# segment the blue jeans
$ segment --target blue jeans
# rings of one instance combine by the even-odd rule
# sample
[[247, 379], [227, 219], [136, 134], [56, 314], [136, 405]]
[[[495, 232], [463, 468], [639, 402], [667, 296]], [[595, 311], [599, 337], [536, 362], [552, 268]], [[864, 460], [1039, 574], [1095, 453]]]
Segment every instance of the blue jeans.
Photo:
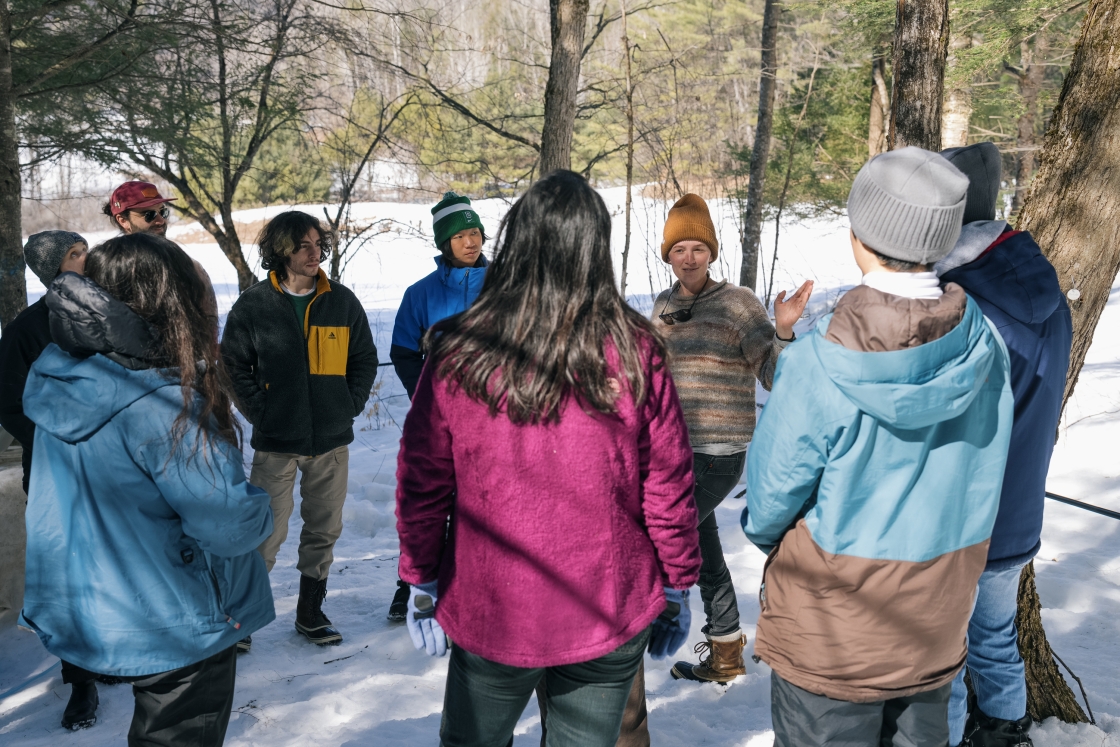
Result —
[[650, 637], [649, 627], [608, 654], [587, 662], [544, 668], [522, 668], [496, 663], [453, 645], [449, 663], [440, 735], [442, 747], [494, 747], [513, 744], [513, 731], [535, 688], [543, 678], [547, 732], [546, 743], [549, 747], [615, 747], [631, 687]]
[[[1019, 720], [1026, 714], [1026, 689], [1024, 664], [1019, 654], [1015, 621], [1021, 565], [1004, 570], [986, 571], [980, 576], [976, 600], [968, 628], [968, 651], [966, 664], [977, 699], [977, 707], [988, 717], [1009, 720]], [[965, 667], [953, 681], [949, 709], [950, 745], [958, 745], [962, 741], [967, 718], [967, 691], [964, 681]]]

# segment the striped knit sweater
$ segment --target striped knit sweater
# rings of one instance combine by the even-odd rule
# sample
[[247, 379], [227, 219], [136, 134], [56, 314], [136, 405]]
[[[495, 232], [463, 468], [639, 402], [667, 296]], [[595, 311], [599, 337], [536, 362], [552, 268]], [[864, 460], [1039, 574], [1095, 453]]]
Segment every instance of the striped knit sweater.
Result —
[[696, 448], [711, 444], [747, 444], [752, 437], [755, 425], [755, 382], [757, 378], [768, 391], [772, 384], [778, 355], [787, 344], [778, 339], [764, 307], [751, 290], [721, 281], [703, 292], [695, 300], [690, 321], [667, 325], [658, 318], [659, 314], [690, 307], [694, 298], [679, 298], [679, 282], [660, 294], [654, 304], [652, 322], [667, 341], [670, 369], [682, 404], [692, 446]]

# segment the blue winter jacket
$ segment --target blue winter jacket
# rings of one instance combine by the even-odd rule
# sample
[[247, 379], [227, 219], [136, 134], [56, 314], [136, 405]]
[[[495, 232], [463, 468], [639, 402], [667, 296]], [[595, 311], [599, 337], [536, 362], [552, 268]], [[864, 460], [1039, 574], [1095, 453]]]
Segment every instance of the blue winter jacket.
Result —
[[[921, 341], [929, 321], [914, 314], [915, 303], [861, 286], [843, 298], [835, 313], [824, 318], [813, 332], [788, 347], [779, 359], [772, 392], [759, 421], [747, 460], [747, 507], [741, 520], [747, 537], [770, 555], [765, 567], [755, 650], [786, 681], [815, 693], [853, 702], [875, 702], [934, 689], [950, 682], [966, 659], [965, 633], [997, 510], [1013, 415], [1007, 350], [976, 304], [954, 285], [942, 303], [960, 303], [960, 321], [944, 335]], [[830, 326], [861, 332], [868, 346], [857, 350], [828, 338]], [[899, 330], [920, 340], [918, 345], [877, 348], [872, 344]]]
[[421, 338], [431, 326], [446, 318], [465, 311], [474, 302], [482, 288], [489, 261], [481, 255], [476, 267], [456, 268], [446, 263], [440, 255], [435, 260], [437, 267], [435, 271], [414, 284], [406, 290], [396, 317], [392, 338], [390, 359], [411, 400], [422, 369], [424, 358], [420, 351]]
[[22, 623], [36, 631], [49, 652], [93, 672], [126, 676], [147, 675], [184, 667], [220, 652], [275, 619], [273, 600], [264, 561], [255, 548], [272, 533], [272, 518], [268, 494], [246, 482], [240, 451], [227, 444], [215, 444], [186, 462], [184, 456], [198, 448], [197, 430], [190, 424], [176, 453], [170, 452], [170, 431], [183, 402], [178, 383], [153, 369], [131, 370], [100, 354], [79, 360], [51, 343], [32, 367], [24, 394], [25, 412], [35, 424], [35, 451], [26, 516], [27, 533], [26, 582]]
[[[1010, 378], [1016, 406], [1000, 505], [988, 553], [988, 569], [997, 570], [1027, 563], [1039, 550], [1045, 498], [1046, 478], [1052, 454], [1069, 363], [1072, 334], [1071, 316], [1055, 271], [1029, 233], [1005, 230], [993, 247], [973, 261], [943, 274], [941, 281], [958, 283], [976, 302], [999, 331], [1010, 354]], [[969, 226], [965, 226], [961, 241], [967, 240]]]

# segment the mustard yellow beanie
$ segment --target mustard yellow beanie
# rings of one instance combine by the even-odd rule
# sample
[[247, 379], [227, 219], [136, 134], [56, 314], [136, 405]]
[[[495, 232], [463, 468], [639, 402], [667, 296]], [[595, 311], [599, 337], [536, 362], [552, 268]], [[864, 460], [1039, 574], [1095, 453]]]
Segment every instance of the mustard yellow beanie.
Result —
[[678, 200], [669, 211], [664, 230], [664, 236], [661, 248], [663, 261], [668, 262], [669, 251], [676, 243], [687, 240], [700, 241], [706, 244], [711, 250], [711, 261], [715, 262], [718, 256], [719, 245], [714, 225], [705, 201], [699, 195], [688, 193]]

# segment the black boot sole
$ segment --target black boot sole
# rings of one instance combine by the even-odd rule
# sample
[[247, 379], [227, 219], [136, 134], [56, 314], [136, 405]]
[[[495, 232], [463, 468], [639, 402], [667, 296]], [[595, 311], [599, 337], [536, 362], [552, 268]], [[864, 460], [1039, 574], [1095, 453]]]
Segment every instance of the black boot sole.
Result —
[[315, 629], [306, 628], [302, 626], [297, 622], [295, 625], [296, 630], [311, 642], [321, 646], [333, 645], [339, 645], [343, 639], [342, 635], [332, 627], [327, 627]]
[[711, 683], [725, 686], [736, 677], [732, 677], [726, 681], [713, 680], [700, 677], [695, 674], [694, 667], [697, 666], [685, 661], [678, 661], [672, 668], [670, 672], [672, 678], [676, 680], [682, 680], [705, 683]]

